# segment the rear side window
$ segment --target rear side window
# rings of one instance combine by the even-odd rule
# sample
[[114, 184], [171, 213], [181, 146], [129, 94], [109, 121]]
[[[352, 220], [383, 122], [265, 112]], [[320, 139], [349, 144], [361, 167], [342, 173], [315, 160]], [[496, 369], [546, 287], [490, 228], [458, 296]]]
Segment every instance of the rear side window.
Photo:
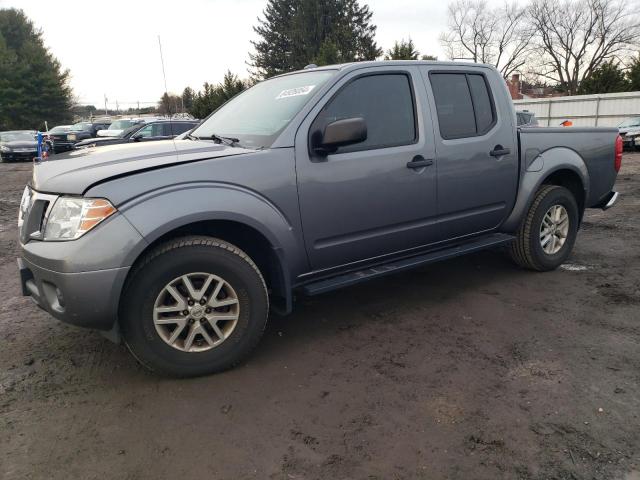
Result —
[[496, 121], [495, 107], [484, 75], [461, 73], [431, 73], [430, 79], [436, 104], [441, 136], [445, 139], [452, 139], [477, 136], [485, 134], [492, 128]]
[[322, 110], [312, 125], [311, 132], [322, 131], [328, 124], [338, 120], [357, 117], [363, 117], [367, 125], [367, 140], [357, 144], [340, 148], [336, 153], [343, 153], [412, 144], [417, 140], [416, 122], [413, 93], [408, 74], [397, 74], [380, 74], [364, 76], [354, 80], [339, 91]]

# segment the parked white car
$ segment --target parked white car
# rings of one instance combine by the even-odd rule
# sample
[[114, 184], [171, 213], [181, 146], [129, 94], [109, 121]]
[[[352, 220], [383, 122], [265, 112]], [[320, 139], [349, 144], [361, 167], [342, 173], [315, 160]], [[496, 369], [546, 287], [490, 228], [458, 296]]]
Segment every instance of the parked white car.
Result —
[[137, 124], [142, 124], [156, 119], [152, 118], [148, 119], [144, 118], [126, 118], [113, 121], [107, 130], [100, 130], [96, 133], [98, 137], [116, 137], [120, 135], [123, 131]]
[[622, 138], [624, 147], [629, 148], [633, 148], [639, 145], [637, 140], [640, 135], [640, 117], [632, 117], [626, 119], [618, 125], [619, 132]]

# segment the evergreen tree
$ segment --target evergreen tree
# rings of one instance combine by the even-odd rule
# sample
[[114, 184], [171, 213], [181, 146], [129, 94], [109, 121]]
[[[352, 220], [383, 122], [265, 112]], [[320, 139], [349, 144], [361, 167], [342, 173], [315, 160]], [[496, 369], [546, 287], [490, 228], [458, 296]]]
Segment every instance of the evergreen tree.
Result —
[[254, 29], [261, 39], [252, 43], [256, 52], [249, 55], [254, 76], [260, 79], [302, 68], [310, 63], [324, 64], [368, 60], [374, 60], [383, 53], [375, 41], [376, 26], [371, 23], [372, 13], [367, 5], [360, 6], [359, 0], [268, 0], [267, 6], [263, 13], [264, 17]]
[[631, 64], [627, 73], [627, 78], [629, 82], [629, 90], [634, 91], [640, 91], [640, 55], [634, 59], [633, 64]]
[[415, 45], [410, 37], [407, 42], [403, 38], [400, 42], [396, 41], [394, 44], [393, 48], [388, 50], [385, 56], [385, 60], [418, 60], [419, 56], [419, 52], [415, 49]]
[[228, 70], [223, 79], [223, 82], [217, 85], [213, 85], [205, 82], [203, 86], [203, 90], [195, 94], [192, 107], [188, 111], [195, 117], [200, 119], [204, 118], [214, 111], [226, 102], [248, 87], [248, 83], [239, 79], [239, 78]]
[[618, 63], [611, 61], [604, 63], [598, 68], [588, 77], [580, 83], [578, 94], [588, 94], [611, 93], [628, 91], [630, 86], [630, 82]]
[[60, 63], [45, 47], [41, 32], [36, 30], [33, 24], [20, 9], [0, 9], [0, 130], [15, 129], [43, 129], [45, 120], [51, 126], [62, 123], [67, 123], [71, 120], [72, 92], [68, 84], [69, 72], [62, 69]]
[[438, 59], [438, 57], [436, 56], [425, 54], [426, 55], [422, 55], [421, 60], [430, 61], [437, 61]]
[[193, 107], [194, 102], [196, 94], [192, 88], [187, 87], [183, 90], [182, 97], [182, 103], [186, 112], [190, 112]]

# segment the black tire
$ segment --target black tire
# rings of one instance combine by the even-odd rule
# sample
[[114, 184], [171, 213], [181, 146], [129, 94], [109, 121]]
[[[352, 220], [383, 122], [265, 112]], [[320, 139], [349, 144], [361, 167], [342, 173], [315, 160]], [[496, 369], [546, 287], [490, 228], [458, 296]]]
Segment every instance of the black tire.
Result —
[[[538, 191], [517, 233], [515, 241], [511, 245], [510, 253], [513, 260], [521, 267], [538, 271], [549, 271], [558, 268], [569, 256], [576, 240], [580, 215], [576, 200], [572, 193], [564, 187], [553, 185], [543, 185]], [[540, 236], [541, 227], [543, 219], [548, 210], [556, 204], [564, 207], [568, 215], [569, 221], [569, 226], [565, 242], [557, 253], [553, 254], [546, 253], [541, 245]]]
[[[200, 236], [190, 236], [172, 240], [157, 247], [143, 258], [134, 269], [126, 285], [120, 312], [120, 324], [125, 343], [137, 360], [150, 370], [166, 375], [180, 377], [191, 377], [219, 372], [233, 367], [246, 357], [259, 341], [266, 326], [269, 307], [267, 289], [261, 273], [253, 261], [238, 247], [219, 239]], [[165, 342], [156, 330], [153, 319], [154, 304], [160, 292], [173, 279], [192, 272], [212, 273], [225, 279], [234, 289], [239, 301], [239, 316], [234, 329], [223, 342], [209, 350], [200, 352], [187, 352], [177, 349]]]

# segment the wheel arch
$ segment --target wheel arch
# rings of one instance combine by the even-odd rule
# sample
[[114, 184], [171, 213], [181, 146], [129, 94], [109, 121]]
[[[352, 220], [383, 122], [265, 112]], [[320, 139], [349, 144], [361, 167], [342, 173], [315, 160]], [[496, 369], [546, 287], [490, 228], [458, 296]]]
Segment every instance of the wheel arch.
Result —
[[516, 231], [534, 199], [536, 193], [543, 184], [562, 186], [570, 190], [575, 197], [578, 204], [581, 220], [588, 199], [590, 182], [589, 175], [585, 162], [576, 151], [565, 147], [555, 147], [540, 154], [530, 163], [528, 168], [523, 172], [515, 205], [510, 215], [502, 226], [500, 230], [511, 233]]
[[214, 219], [188, 222], [168, 230], [157, 236], [147, 244], [145, 248], [140, 251], [135, 259], [123, 286], [120, 298], [121, 302], [129, 280], [132, 273], [147, 254], [159, 246], [177, 238], [198, 235], [218, 238], [236, 246], [245, 252], [257, 265], [264, 278], [272, 300], [272, 306], [276, 312], [283, 314], [290, 313], [292, 306], [291, 282], [282, 249], [276, 246], [272, 242], [264, 233], [252, 226], [237, 220]]
[[[291, 276], [297, 269], [305, 269], [306, 256], [298, 228], [277, 207], [267, 199], [255, 192], [230, 185], [193, 184], [154, 192], [137, 198], [119, 208], [121, 212], [144, 238], [144, 245], [138, 246], [129, 261], [132, 271], [148, 252], [165, 242], [180, 236], [201, 235], [219, 238], [235, 245], [247, 253], [261, 270], [271, 295], [274, 311], [284, 314], [291, 312], [292, 302]], [[120, 296], [121, 300], [127, 285], [128, 278], [124, 283]]]

